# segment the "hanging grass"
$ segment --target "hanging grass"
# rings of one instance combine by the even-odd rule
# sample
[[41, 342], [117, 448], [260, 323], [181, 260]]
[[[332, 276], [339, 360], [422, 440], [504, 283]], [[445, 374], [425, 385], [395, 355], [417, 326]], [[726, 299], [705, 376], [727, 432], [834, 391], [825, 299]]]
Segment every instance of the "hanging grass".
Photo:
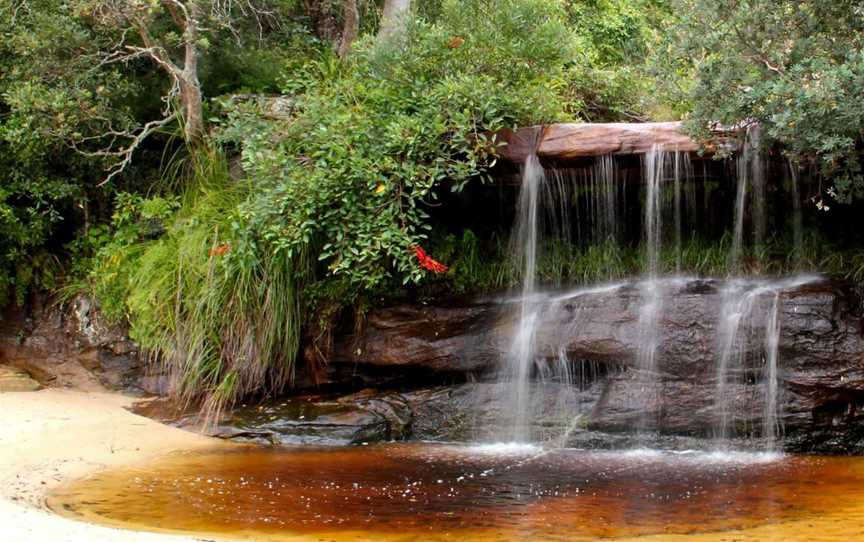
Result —
[[206, 418], [214, 419], [241, 398], [254, 394], [264, 396], [281, 392], [292, 383], [300, 344], [303, 302], [300, 291], [308, 264], [303, 254], [269, 253], [258, 240], [239, 234], [236, 227], [238, 209], [249, 193], [248, 184], [230, 178], [225, 158], [218, 150], [198, 150], [179, 171], [188, 179], [180, 207], [166, 224], [166, 231], [159, 239], [115, 244], [100, 255], [110, 271], [97, 279], [97, 291], [120, 291], [131, 336], [170, 377], [170, 395], [183, 405], [200, 404]]

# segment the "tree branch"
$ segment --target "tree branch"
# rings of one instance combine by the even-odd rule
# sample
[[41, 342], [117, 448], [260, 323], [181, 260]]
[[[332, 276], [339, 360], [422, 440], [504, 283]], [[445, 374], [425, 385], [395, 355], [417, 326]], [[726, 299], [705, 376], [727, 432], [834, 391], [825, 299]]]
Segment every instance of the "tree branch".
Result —
[[174, 121], [177, 117], [176, 113], [173, 113], [162, 119], [146, 123], [137, 134], [133, 135], [129, 144], [124, 148], [117, 151], [97, 151], [93, 153], [84, 153], [85, 155], [96, 156], [108, 156], [123, 157], [120, 161], [108, 168], [108, 174], [105, 179], [97, 184], [98, 187], [104, 186], [127, 168], [132, 161], [133, 154], [147, 137], [154, 132]]

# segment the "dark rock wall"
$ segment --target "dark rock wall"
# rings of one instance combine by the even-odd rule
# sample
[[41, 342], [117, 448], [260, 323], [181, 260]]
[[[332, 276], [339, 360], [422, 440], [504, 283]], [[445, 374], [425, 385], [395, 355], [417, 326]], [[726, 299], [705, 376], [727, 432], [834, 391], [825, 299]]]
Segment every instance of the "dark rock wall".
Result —
[[38, 298], [26, 308], [8, 308], [0, 321], [0, 362], [26, 371], [44, 385], [67, 387], [90, 391], [114, 390], [138, 393], [161, 394], [167, 390], [167, 377], [152, 372], [123, 327], [108, 324], [101, 316], [95, 303], [87, 297], [79, 296], [66, 305], [60, 306]]
[[[540, 356], [552, 359], [564, 351], [573, 363], [591, 362], [601, 367], [601, 389], [591, 398], [583, 429], [617, 433], [632, 432], [638, 422], [649, 419], [649, 428], [663, 434], [709, 438], [717, 422], [715, 399], [717, 385], [718, 335], [717, 322], [722, 302], [721, 283], [700, 280], [671, 283], [658, 324], [660, 335], [657, 372], [646, 391], [646, 379], [635, 364], [640, 332], [638, 323], [641, 294], [634, 285], [624, 285], [612, 291], [582, 292], [578, 297], [563, 293], [551, 301], [536, 335]], [[860, 448], [864, 431], [859, 430], [858, 406], [864, 402], [864, 340], [859, 298], [847, 285], [825, 281], [818, 284], [797, 287], [781, 294], [781, 328], [779, 366], [781, 419], [787, 435], [787, 448], [798, 451], [846, 451]], [[460, 372], [491, 381], [510, 343], [515, 313], [505, 300], [445, 307], [397, 307], [373, 311], [361, 336], [342, 336], [336, 340], [332, 363], [382, 367], [420, 367], [448, 374]], [[757, 317], [741, 346], [744, 366], [732, 368], [727, 391], [736, 435], [743, 437], [759, 436], [764, 405], [764, 322]], [[434, 392], [435, 404], [450, 396], [453, 412], [459, 412], [466, 400], [457, 391], [442, 389]], [[754, 314], [766, 314], [774, 295], [758, 296]], [[444, 426], [440, 415], [431, 422], [415, 421], [415, 425]], [[431, 429], [419, 433], [436, 435]], [[633, 400], [641, 396], [651, 400]]]

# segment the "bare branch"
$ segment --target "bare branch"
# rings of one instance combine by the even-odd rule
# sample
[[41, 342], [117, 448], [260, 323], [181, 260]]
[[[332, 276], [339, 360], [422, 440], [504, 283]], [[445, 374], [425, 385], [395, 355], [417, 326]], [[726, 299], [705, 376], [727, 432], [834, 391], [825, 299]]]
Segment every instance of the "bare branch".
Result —
[[121, 159], [107, 169], [107, 177], [96, 185], [100, 187], [105, 185], [122, 172], [131, 164], [134, 153], [145, 139], [154, 132], [174, 121], [177, 117], [176, 113], [173, 113], [162, 119], [146, 123], [136, 134], [127, 134], [131, 139], [130, 143], [124, 148], [117, 150], [103, 150], [92, 152], [80, 151], [82, 154], [93, 157], [116, 157]]

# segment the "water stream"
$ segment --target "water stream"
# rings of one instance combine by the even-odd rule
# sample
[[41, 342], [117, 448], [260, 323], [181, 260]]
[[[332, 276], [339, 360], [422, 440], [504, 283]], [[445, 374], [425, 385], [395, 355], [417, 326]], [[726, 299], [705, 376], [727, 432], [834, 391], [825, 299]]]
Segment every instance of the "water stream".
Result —
[[522, 270], [522, 287], [516, 327], [506, 361], [505, 376], [511, 389], [508, 393], [512, 398], [510, 412], [512, 419], [508, 441], [524, 442], [529, 439], [527, 419], [529, 415], [530, 394], [530, 380], [535, 358], [534, 339], [540, 306], [536, 290], [536, 274], [540, 204], [540, 193], [544, 188], [545, 176], [542, 166], [535, 155], [528, 157], [523, 169], [523, 180], [519, 199], [517, 220], [513, 242], [516, 265]]

